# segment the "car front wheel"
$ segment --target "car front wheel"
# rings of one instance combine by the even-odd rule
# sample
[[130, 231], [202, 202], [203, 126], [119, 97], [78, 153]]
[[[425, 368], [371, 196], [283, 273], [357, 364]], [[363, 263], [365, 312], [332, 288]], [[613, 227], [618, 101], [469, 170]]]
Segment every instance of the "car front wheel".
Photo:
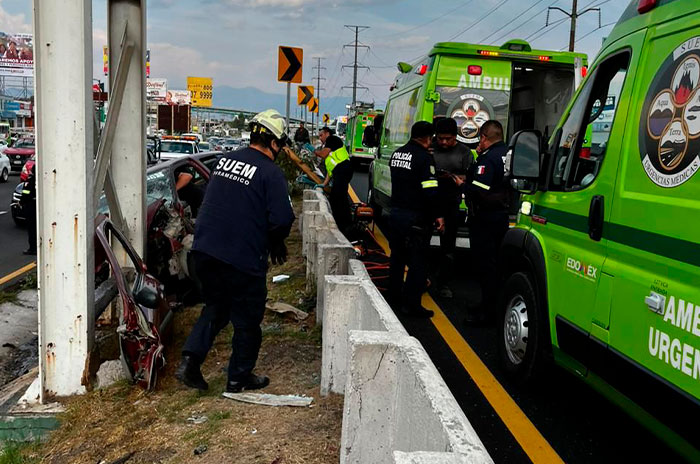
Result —
[[6, 168], [2, 170], [2, 173], [0, 173], [0, 182], [4, 183], [8, 181], [9, 177], [9, 170]]
[[500, 318], [498, 344], [500, 361], [508, 376], [517, 382], [523, 384], [538, 380], [540, 374], [546, 367], [550, 358], [551, 347], [547, 315], [543, 308], [539, 306], [531, 278], [525, 273], [519, 272], [510, 276], [504, 287]]

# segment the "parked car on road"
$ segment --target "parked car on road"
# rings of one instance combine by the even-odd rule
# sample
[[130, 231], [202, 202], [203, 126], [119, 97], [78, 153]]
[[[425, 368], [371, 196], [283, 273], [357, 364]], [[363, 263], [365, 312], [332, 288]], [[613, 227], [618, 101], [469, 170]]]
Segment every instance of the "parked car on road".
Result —
[[193, 155], [201, 151], [198, 146], [196, 137], [184, 136], [165, 136], [161, 138], [160, 147], [160, 160], [167, 160], [184, 157], [188, 155]]
[[0, 152], [0, 182], [8, 182], [9, 174], [11, 170], [10, 160], [9, 160], [8, 156]]
[[28, 159], [35, 155], [35, 142], [33, 138], [24, 138], [18, 140], [13, 146], [6, 149], [5, 154], [10, 159], [11, 165], [11, 172], [20, 172]]

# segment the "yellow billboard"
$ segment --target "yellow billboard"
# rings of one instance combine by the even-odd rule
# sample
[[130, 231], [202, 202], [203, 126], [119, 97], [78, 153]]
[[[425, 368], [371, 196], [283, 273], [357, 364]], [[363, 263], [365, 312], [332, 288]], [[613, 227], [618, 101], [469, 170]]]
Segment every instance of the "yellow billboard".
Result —
[[212, 107], [213, 87], [213, 78], [197, 77], [187, 77], [187, 87], [190, 92], [191, 90], [191, 105], [195, 107]]

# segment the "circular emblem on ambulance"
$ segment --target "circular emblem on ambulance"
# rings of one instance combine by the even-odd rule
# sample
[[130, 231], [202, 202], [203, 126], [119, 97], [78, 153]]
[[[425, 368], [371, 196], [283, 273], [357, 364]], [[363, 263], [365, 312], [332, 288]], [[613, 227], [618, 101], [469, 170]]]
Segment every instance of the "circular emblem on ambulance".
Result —
[[700, 170], [700, 36], [682, 42], [661, 65], [650, 86], [642, 110], [640, 137], [640, 152], [643, 168], [650, 179], [661, 187], [670, 188], [682, 185]]
[[470, 144], [479, 142], [479, 132], [482, 125], [492, 117], [493, 109], [489, 103], [480, 95], [470, 93], [462, 95], [450, 106], [447, 112], [449, 116], [456, 120], [458, 128], [458, 133], [457, 137], [460, 142]]

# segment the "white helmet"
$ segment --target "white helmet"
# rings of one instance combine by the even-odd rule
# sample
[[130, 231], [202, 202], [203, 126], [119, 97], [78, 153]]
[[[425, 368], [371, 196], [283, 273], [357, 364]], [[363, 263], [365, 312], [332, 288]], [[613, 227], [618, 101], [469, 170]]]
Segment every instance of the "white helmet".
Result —
[[[281, 141], [283, 141], [287, 138], [286, 131], [286, 125], [285, 118], [277, 111], [273, 109], [269, 109], [264, 111], [263, 111], [254, 116], [251, 122], [254, 132], [256, 125], [261, 126], [264, 128], [276, 138]], [[266, 131], [257, 129], [261, 132], [265, 132]]]

